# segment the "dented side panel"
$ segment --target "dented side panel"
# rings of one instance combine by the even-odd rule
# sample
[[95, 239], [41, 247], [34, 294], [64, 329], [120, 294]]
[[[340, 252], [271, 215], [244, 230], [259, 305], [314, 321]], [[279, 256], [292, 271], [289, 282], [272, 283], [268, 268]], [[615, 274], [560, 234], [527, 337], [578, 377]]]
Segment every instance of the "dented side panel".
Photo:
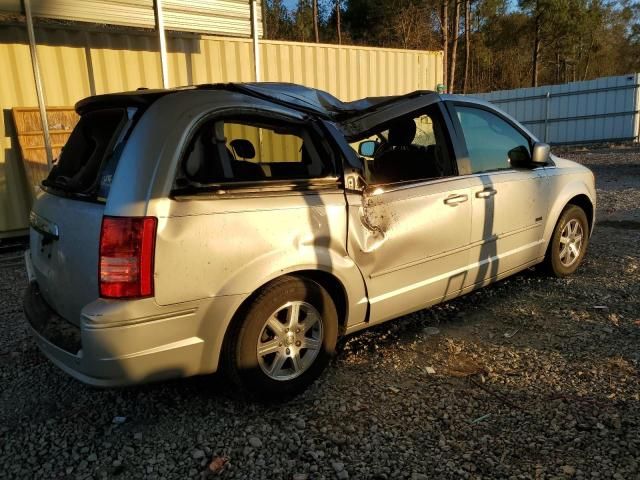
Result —
[[[348, 250], [364, 274], [370, 302], [370, 321], [374, 324], [424, 307], [455, 295], [462, 288], [468, 262], [468, 249], [471, 230], [471, 207], [468, 178], [450, 178], [412, 185], [380, 187], [370, 194], [348, 194], [349, 222]], [[466, 198], [463, 202], [445, 203], [450, 198]]]
[[155, 283], [157, 302], [163, 305], [219, 296], [250, 294], [271, 279], [289, 272], [306, 269], [323, 270], [336, 276], [344, 286], [350, 299], [356, 303], [349, 311], [349, 322], [363, 321], [366, 309], [365, 292], [361, 276], [354, 262], [346, 255], [346, 218], [345, 197], [340, 189], [330, 191], [265, 195], [253, 197], [237, 197], [225, 199], [222, 195], [208, 197], [158, 200], [153, 206], [159, 217], [156, 248]]

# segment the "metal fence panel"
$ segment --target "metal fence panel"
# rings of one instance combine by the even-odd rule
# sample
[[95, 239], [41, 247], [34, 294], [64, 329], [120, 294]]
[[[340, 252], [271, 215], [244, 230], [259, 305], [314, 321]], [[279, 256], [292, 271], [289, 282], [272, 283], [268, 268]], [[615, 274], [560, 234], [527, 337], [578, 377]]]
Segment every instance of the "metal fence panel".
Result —
[[640, 73], [565, 84], [494, 92], [473, 95], [493, 103], [520, 121], [540, 139], [555, 144], [588, 143], [606, 141], [640, 141]]
[[[272, 41], [261, 41], [262, 77], [265, 81], [290, 81], [324, 89], [344, 100], [351, 100], [362, 97], [400, 94], [419, 89], [434, 89], [442, 80], [442, 53]], [[72, 106], [80, 99], [89, 95], [136, 89], [140, 87], [161, 88], [162, 80], [157, 38], [154, 34], [109, 32], [87, 29], [40, 26], [35, 30], [47, 107]], [[0, 237], [23, 231], [27, 226], [27, 218], [33, 187], [26, 182], [10, 111], [15, 107], [36, 107], [37, 103], [25, 28], [21, 25], [3, 26], [0, 30], [0, 56], [3, 73], [0, 83], [0, 106], [5, 114], [0, 119], [0, 214]], [[216, 82], [254, 81], [252, 46], [250, 39], [189, 35], [169, 35], [168, 40], [168, 66], [171, 86]]]

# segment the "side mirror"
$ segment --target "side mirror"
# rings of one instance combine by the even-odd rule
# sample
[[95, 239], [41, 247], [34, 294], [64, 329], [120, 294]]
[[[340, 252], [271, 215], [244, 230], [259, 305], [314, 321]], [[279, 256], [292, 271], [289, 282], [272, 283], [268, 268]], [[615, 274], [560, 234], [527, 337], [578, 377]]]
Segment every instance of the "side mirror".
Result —
[[373, 157], [379, 145], [379, 143], [375, 141], [371, 140], [367, 140], [360, 143], [358, 147], [358, 152], [360, 156], [367, 157]]
[[536, 142], [533, 147], [532, 156], [531, 160], [534, 165], [545, 165], [549, 162], [550, 152], [550, 145], [542, 142]]
[[528, 147], [521, 145], [510, 150], [507, 154], [509, 162], [512, 167], [529, 167], [531, 164], [531, 158]]

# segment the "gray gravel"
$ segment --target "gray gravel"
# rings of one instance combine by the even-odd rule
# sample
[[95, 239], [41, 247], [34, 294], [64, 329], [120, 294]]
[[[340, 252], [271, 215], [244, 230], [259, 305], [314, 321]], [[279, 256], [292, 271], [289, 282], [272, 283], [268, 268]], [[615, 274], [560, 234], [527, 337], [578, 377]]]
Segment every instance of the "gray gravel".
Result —
[[256, 405], [226, 394], [228, 387], [219, 377], [195, 378], [125, 389], [96, 390], [69, 378], [42, 358], [27, 333], [21, 309], [21, 293], [26, 281], [19, 253], [0, 255], [0, 476], [4, 478], [202, 478], [215, 475], [207, 470], [213, 460], [221, 478], [286, 479], [575, 478], [640, 479], [640, 216], [640, 150], [626, 147], [566, 153], [596, 170], [600, 201], [597, 226], [586, 261], [577, 275], [560, 281], [532, 270], [463, 298], [397, 320], [343, 340], [334, 364], [317, 384], [295, 400], [281, 405]]

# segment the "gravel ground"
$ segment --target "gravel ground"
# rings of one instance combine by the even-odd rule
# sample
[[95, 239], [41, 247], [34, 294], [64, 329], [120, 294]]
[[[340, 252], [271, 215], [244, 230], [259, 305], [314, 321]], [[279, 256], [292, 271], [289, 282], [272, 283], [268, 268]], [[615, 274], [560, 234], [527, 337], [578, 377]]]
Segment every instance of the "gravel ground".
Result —
[[26, 281], [20, 253], [0, 255], [0, 473], [2, 478], [206, 478], [210, 462], [225, 466], [219, 478], [282, 479], [573, 478], [640, 479], [640, 212], [640, 149], [618, 147], [562, 152], [596, 171], [599, 197], [598, 220], [588, 255], [578, 274], [566, 280], [551, 279], [533, 269], [466, 297], [400, 319], [342, 340], [333, 366], [311, 389], [289, 403], [269, 406], [253, 404], [226, 394], [227, 385], [219, 377], [195, 378], [118, 390], [96, 390], [71, 379], [44, 360], [28, 335], [21, 309], [21, 294]]

